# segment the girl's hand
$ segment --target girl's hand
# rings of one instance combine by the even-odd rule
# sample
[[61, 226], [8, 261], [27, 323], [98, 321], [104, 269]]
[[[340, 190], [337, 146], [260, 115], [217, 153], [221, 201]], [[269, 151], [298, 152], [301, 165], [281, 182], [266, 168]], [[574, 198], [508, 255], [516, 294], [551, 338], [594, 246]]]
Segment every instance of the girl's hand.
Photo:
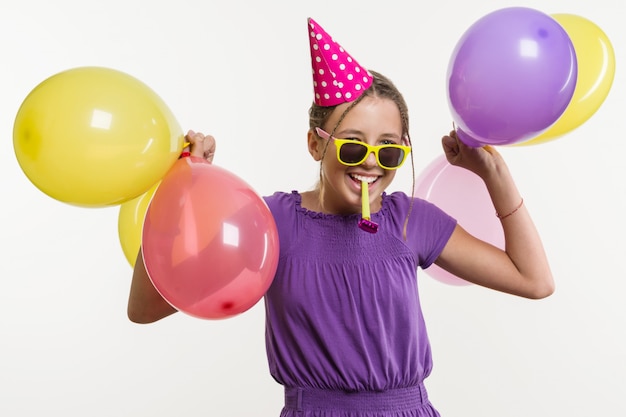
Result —
[[497, 170], [504, 162], [501, 156], [495, 149], [489, 145], [477, 148], [471, 147], [463, 143], [458, 137], [457, 133], [453, 130], [447, 135], [442, 137], [442, 145], [446, 158], [450, 164], [468, 169], [484, 179]]
[[190, 143], [189, 147], [184, 149], [183, 151], [189, 151], [192, 156], [201, 157], [212, 163], [216, 148], [216, 142], [214, 137], [210, 135], [205, 135], [200, 132], [194, 132], [193, 130], [189, 130], [185, 137], [185, 140]]

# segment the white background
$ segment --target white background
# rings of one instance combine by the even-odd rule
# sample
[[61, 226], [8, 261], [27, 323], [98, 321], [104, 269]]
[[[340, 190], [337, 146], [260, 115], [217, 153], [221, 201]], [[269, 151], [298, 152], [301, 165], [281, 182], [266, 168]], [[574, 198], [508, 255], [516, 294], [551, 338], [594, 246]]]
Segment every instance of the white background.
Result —
[[[530, 301], [472, 286], [459, 287], [443, 284], [421, 272], [421, 294], [434, 352], [435, 368], [427, 383], [432, 401], [444, 416], [626, 416], [625, 303], [626, 163], [623, 124], [626, 95], [622, 66], [626, 37], [619, 0], [463, 1], [412, 2], [403, 0], [298, 1], [278, 0], [255, 1], [19, 0], [0, 5], [0, 220], [1, 224], [0, 303], [0, 416], [62, 415], [67, 416], [277, 416], [282, 405], [282, 389], [268, 375], [263, 338], [264, 317], [261, 303], [241, 316], [221, 321], [207, 321], [179, 314], [152, 325], [134, 325], [126, 319], [126, 307], [131, 271], [117, 238], [118, 207], [89, 209], [66, 205], [43, 194], [23, 175], [12, 147], [13, 120], [20, 105], [31, 89], [48, 77], [65, 69], [92, 64], [125, 71], [149, 85], [165, 100], [183, 127], [213, 133], [218, 139], [217, 164], [237, 174], [264, 196], [276, 190], [309, 189], [317, 180], [317, 166], [306, 152], [307, 110], [312, 98], [306, 17], [313, 17], [363, 65], [389, 75], [405, 94], [411, 113], [411, 130], [418, 173], [440, 154], [440, 139], [452, 126], [445, 93], [445, 74], [452, 49], [464, 31], [479, 17], [505, 6], [529, 6], [549, 14], [570, 13], [586, 17], [604, 30], [615, 48], [617, 67], [612, 90], [600, 110], [585, 124], [563, 137], [541, 145], [502, 148], [543, 237], [557, 283], [557, 293], [542, 301]], [[411, 192], [411, 169], [402, 168], [392, 188]]]

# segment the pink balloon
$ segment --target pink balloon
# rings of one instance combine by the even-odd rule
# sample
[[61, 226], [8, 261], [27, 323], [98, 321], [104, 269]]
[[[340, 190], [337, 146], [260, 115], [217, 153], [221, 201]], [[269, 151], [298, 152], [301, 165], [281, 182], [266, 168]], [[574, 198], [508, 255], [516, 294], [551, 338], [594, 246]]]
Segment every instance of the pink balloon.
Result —
[[153, 284], [166, 301], [179, 310], [192, 316], [207, 319], [219, 319], [231, 317], [246, 311], [256, 304], [263, 296], [271, 284], [277, 267], [279, 248], [277, 228], [268, 206], [245, 182], [225, 169], [212, 165], [202, 158], [186, 157], [178, 160], [164, 178], [155, 193], [146, 213], [142, 238], [142, 253], [147, 272]]
[[[415, 195], [434, 204], [452, 216], [456, 218], [460, 226], [475, 236], [500, 248], [504, 248], [504, 236], [501, 225], [495, 214], [495, 209], [482, 179], [470, 171], [450, 164], [444, 156], [439, 156], [426, 167], [416, 180]], [[433, 278], [450, 285], [468, 285], [468, 282], [452, 274], [433, 264], [424, 271]]]

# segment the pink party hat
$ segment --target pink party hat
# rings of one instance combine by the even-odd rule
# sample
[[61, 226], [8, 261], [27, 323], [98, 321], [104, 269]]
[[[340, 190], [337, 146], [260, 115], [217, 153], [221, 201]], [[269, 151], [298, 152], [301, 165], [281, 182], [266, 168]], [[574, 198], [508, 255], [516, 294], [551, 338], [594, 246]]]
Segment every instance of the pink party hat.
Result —
[[314, 93], [314, 102], [321, 106], [334, 106], [357, 99], [373, 82], [372, 75], [347, 53], [340, 44], [334, 41], [320, 25], [309, 17], [308, 22]]

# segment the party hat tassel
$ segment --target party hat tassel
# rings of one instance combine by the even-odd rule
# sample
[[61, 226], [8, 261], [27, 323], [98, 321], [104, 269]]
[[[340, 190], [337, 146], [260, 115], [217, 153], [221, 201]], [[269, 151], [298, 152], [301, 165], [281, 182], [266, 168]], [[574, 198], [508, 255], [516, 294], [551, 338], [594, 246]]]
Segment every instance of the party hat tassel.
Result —
[[368, 184], [365, 180], [361, 182], [362, 200], [362, 217], [359, 221], [358, 225], [361, 229], [370, 233], [376, 233], [378, 229], [378, 224], [370, 220], [370, 212], [369, 195]]

